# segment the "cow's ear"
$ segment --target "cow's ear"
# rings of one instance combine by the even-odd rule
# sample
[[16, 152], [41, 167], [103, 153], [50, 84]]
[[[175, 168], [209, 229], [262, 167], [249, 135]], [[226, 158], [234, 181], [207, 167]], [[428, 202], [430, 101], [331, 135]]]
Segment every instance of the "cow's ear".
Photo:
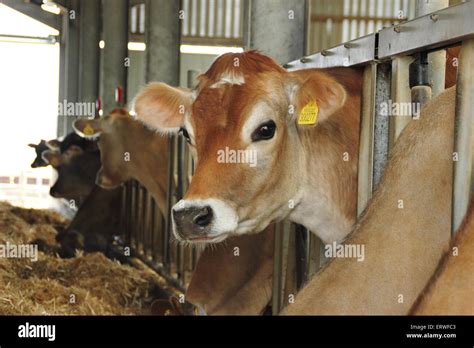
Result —
[[29, 143], [28, 146], [36, 149], [37, 145], [35, 144]]
[[172, 132], [177, 131], [184, 125], [184, 117], [186, 113], [190, 113], [193, 100], [194, 100], [194, 94], [191, 90], [182, 88], [175, 88], [163, 83], [151, 83], [145, 87], [136, 97], [134, 101], [134, 110], [138, 119], [150, 127], [165, 132]]
[[61, 163], [61, 156], [59, 152], [52, 150], [46, 150], [42, 152], [41, 157], [45, 163], [49, 164], [50, 165], [54, 168], [58, 168]]
[[101, 119], [92, 119], [80, 118], [75, 120], [72, 126], [76, 134], [82, 137], [87, 139], [94, 140], [100, 135], [103, 130], [102, 127]]
[[294, 75], [289, 78], [285, 87], [290, 103], [289, 111], [292, 121], [296, 122], [298, 126], [304, 127], [309, 126], [316, 126], [318, 123], [323, 122], [327, 119], [343, 106], [346, 100], [347, 93], [345, 89], [342, 85], [326, 74], [320, 72], [316, 72], [305, 78], [300, 75]]
[[50, 140], [45, 143], [47, 147], [51, 150], [55, 151], [59, 151], [60, 147], [60, 141], [56, 139], [51, 139], [53, 140]]

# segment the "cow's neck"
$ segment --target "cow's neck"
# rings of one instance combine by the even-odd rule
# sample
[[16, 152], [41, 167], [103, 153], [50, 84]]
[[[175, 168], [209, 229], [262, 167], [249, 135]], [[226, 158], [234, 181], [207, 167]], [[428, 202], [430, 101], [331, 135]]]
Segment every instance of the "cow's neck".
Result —
[[135, 150], [131, 155], [132, 173], [132, 177], [139, 181], [152, 195], [159, 208], [162, 212], [166, 212], [166, 198], [167, 158], [167, 148], [168, 138], [164, 136], [144, 128], [140, 126], [135, 128], [136, 134], [128, 137], [137, 143], [131, 144]]
[[293, 221], [306, 227], [327, 243], [335, 241], [341, 241], [350, 231], [355, 221], [356, 215], [358, 150], [360, 99], [356, 96], [349, 96], [349, 100], [343, 108], [329, 120], [317, 127], [306, 130], [301, 133], [301, 143], [304, 149], [301, 153], [301, 164], [304, 168], [301, 180], [302, 184], [296, 206], [289, 217]]

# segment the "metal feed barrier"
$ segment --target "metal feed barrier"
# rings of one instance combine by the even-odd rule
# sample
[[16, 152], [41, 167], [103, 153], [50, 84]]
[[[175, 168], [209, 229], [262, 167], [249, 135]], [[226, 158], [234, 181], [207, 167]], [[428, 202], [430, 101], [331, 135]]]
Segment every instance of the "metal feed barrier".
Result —
[[[395, 116], [388, 117], [382, 114], [380, 105], [390, 99], [394, 102], [411, 101], [408, 70], [411, 60], [410, 55], [424, 55], [462, 43], [458, 69], [454, 152], [458, 153], [458, 159], [454, 164], [452, 232], [457, 230], [467, 210], [470, 194], [473, 190], [474, 106], [474, 73], [472, 63], [474, 59], [474, 0], [450, 7], [345, 43], [286, 64], [288, 70], [315, 68], [364, 66], [358, 186], [358, 215], [364, 210], [380, 180], [386, 160], [395, 140], [411, 118]], [[195, 252], [170, 242], [170, 209], [161, 224], [158, 211], [146, 191], [135, 182], [129, 182], [124, 191], [124, 218], [127, 228], [127, 241], [136, 254], [180, 289], [184, 290], [198, 256]], [[278, 224], [276, 232], [272, 311], [275, 315], [292, 300], [298, 290], [320, 267], [324, 262], [322, 245], [315, 236], [300, 226], [285, 222]], [[170, 141], [170, 158], [168, 166], [170, 176], [168, 184], [168, 208], [180, 199], [187, 188], [192, 171], [192, 161], [181, 137], [172, 137]], [[444, 75], [444, 70], [438, 67], [433, 74]], [[434, 90], [442, 90], [445, 86], [432, 86]]]

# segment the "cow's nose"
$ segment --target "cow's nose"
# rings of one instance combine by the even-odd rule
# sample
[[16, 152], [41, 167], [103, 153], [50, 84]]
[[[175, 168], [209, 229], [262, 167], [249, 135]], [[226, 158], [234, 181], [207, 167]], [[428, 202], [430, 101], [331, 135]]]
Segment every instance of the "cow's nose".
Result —
[[212, 209], [208, 206], [206, 206], [196, 211], [195, 215], [196, 214], [193, 218], [193, 223], [200, 227], [204, 227], [208, 226], [211, 222], [213, 217]]
[[204, 236], [210, 232], [210, 228], [214, 217], [213, 209], [207, 205], [205, 206], [189, 206], [184, 208], [174, 207], [172, 211], [174, 223], [175, 223], [176, 231], [180, 236], [184, 238]]

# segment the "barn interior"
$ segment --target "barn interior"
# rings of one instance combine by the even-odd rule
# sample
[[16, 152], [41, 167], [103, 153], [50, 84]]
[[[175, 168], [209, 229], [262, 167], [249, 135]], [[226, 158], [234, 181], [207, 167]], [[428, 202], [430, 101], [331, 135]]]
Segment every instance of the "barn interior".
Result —
[[[397, 32], [397, 28], [436, 11], [451, 9], [457, 14], [473, 8], [471, 3], [457, 0], [418, 1], [400, 0], [0, 0], [0, 94], [3, 107], [5, 136], [1, 136], [0, 206], [0, 315], [191, 315], [210, 314], [209, 309], [189, 302], [186, 293], [200, 264], [200, 257], [212, 252], [233, 255], [241, 250], [231, 242], [203, 247], [178, 242], [172, 232], [171, 208], [183, 198], [192, 180], [195, 163], [182, 133], [169, 136], [160, 144], [165, 154], [150, 161], [165, 190], [159, 200], [142, 181], [124, 174], [119, 186], [95, 179], [101, 160], [97, 143], [100, 136], [75, 121], [82, 119], [103, 119], [107, 116], [134, 118], [134, 98], [148, 83], [157, 81], [182, 88], [195, 88], [200, 75], [222, 54], [258, 50], [290, 71], [313, 67], [353, 66], [364, 67], [363, 100], [374, 105], [385, 99], [397, 101], [413, 98], [412, 87], [428, 84], [413, 80], [412, 62], [429, 56], [432, 71], [429, 95], [434, 97], [443, 91], [448, 82], [445, 66], [451, 52], [459, 52], [460, 42], [472, 42], [473, 26], [467, 24], [457, 31], [436, 35], [433, 43], [414, 40], [413, 47], [399, 46], [382, 51], [383, 38]], [[276, 224], [260, 261], [271, 261], [271, 266], [256, 269], [269, 273], [262, 287], [269, 293], [252, 306], [216, 304], [216, 314], [277, 315], [294, 300], [296, 293], [329, 261], [325, 254], [325, 244], [305, 227], [285, 220]], [[363, 109], [360, 145], [357, 214], [362, 214], [380, 180], [390, 149], [409, 120], [401, 118], [379, 123], [380, 107]], [[456, 210], [453, 225], [459, 226], [466, 213], [473, 181], [463, 175], [454, 191]], [[212, 277], [221, 270], [211, 267], [202, 277], [208, 296], [233, 293], [222, 284], [232, 284], [233, 273]], [[130, 162], [127, 137], [138, 143], [131, 130], [114, 147], [121, 148], [119, 155], [124, 163]], [[473, 143], [472, 136], [468, 134], [459, 138], [460, 144]], [[460, 165], [459, 173], [468, 170], [471, 162]], [[230, 262], [231, 269], [244, 266]], [[250, 291], [241, 284], [240, 292]], [[83, 162], [73, 162], [81, 156]]]

